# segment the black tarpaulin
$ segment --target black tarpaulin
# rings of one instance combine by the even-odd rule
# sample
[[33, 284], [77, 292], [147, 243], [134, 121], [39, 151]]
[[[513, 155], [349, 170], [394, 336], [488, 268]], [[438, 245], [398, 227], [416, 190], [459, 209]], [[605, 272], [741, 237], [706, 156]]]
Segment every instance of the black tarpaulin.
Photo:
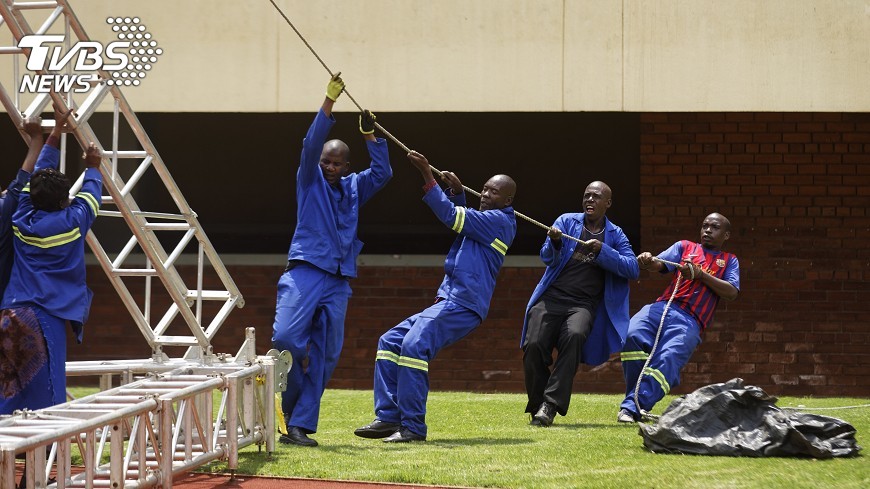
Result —
[[830, 417], [783, 410], [775, 405], [777, 398], [766, 393], [757, 386], [743, 386], [743, 379], [735, 378], [725, 383], [708, 385], [673, 401], [654, 425], [640, 424], [640, 432], [646, 448], [653, 452], [710, 455], [764, 457], [777, 456], [805, 456], [817, 458], [845, 457], [857, 455], [860, 449], [855, 438], [856, 429], [845, 421]]

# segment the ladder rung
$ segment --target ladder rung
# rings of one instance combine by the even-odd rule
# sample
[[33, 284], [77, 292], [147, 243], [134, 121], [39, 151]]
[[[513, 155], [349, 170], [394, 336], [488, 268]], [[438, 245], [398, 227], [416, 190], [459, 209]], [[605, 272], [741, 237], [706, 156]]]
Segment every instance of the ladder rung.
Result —
[[148, 156], [148, 153], [144, 151], [119, 151], [115, 152], [111, 151], [104, 151], [102, 152], [102, 156], [109, 158], [113, 157], [116, 153], [118, 158], [141, 158], [143, 159]]
[[0, 47], [0, 55], [5, 54], [23, 54], [24, 52], [21, 48], [13, 47]]
[[166, 219], [186, 221], [187, 219], [184, 215], [180, 214], [174, 214], [153, 212], [139, 211], [133, 211], [132, 214], [138, 217], [150, 218], [157, 219]]
[[200, 293], [196, 290], [188, 290], [186, 297], [189, 299], [196, 299], [200, 297], [204, 300], [229, 300], [231, 297], [230, 293], [226, 291], [214, 290], [204, 290]]
[[153, 269], [113, 269], [112, 273], [117, 276], [128, 276], [132, 277], [139, 276], [157, 276], [157, 270]]
[[192, 228], [188, 223], [146, 223], [144, 227], [147, 229], [155, 230], [172, 231], [186, 231]]
[[12, 4], [12, 8], [21, 10], [36, 9], [49, 9], [57, 8], [58, 6], [57, 2], [51, 1], [36, 1], [34, 2], [15, 2]]
[[165, 345], [188, 346], [195, 346], [199, 344], [196, 338], [191, 336], [157, 336], [154, 340], [155, 344]]

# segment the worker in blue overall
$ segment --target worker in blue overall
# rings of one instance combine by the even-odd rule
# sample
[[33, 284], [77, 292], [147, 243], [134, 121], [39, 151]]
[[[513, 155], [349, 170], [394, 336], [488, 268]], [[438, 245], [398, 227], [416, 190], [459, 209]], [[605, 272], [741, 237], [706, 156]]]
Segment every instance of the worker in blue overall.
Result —
[[516, 233], [516, 218], [511, 206], [516, 190], [516, 183], [507, 175], [495, 175], [487, 181], [481, 193], [479, 211], [466, 208], [464, 189], [459, 179], [452, 172], [442, 172], [442, 178], [449, 186], [446, 192], [438, 186], [427, 159], [413, 150], [408, 157], [421, 174], [425, 183], [423, 200], [433, 211], [439, 220], [458, 234], [445, 260], [445, 276], [437, 292], [435, 303], [421, 312], [406, 319], [380, 337], [376, 356], [374, 382], [374, 404], [376, 419], [371, 423], [355, 430], [355, 435], [366, 438], [383, 438], [384, 442], [397, 443], [423, 441], [427, 438], [426, 405], [429, 388], [428, 366], [441, 349], [459, 340], [474, 330], [486, 317], [499, 270]]
[[96, 218], [101, 201], [102, 178], [99, 168], [101, 159], [99, 151], [92, 143], [85, 155], [86, 170], [81, 190], [69, 200], [70, 180], [58, 170], [60, 135], [64, 130], [71, 111], [63, 112], [55, 107], [55, 125], [40, 153], [32, 176], [20, 195], [17, 209], [12, 218], [14, 262], [2, 302], [0, 314], [0, 337], [10, 341], [0, 341], [0, 414], [8, 414], [18, 409], [39, 409], [66, 402], [66, 328], [69, 323], [78, 343], [82, 341], [83, 326], [87, 319], [93, 294], [86, 284], [86, 270], [84, 258], [85, 236]]
[[360, 127], [371, 158], [370, 167], [358, 173], [351, 172], [349, 148], [343, 141], [336, 139], [325, 141], [335, 121], [332, 115], [332, 107], [345, 85], [336, 74], [328, 83], [326, 97], [305, 137], [296, 182], [297, 221], [288, 256], [288, 264], [278, 283], [277, 301], [272, 340], [274, 349], [291, 351], [293, 363], [282, 398], [282, 410], [287, 430], [278, 440], [283, 443], [312, 447], [318, 443], [307, 435], [317, 432], [321, 397], [338, 361], [344, 338], [344, 324], [348, 300], [351, 294], [350, 279], [357, 276], [356, 261], [363, 244], [357, 237], [359, 210], [374, 194], [385, 186], [392, 176], [386, 140], [373, 136], [375, 117], [367, 110], [359, 115]]

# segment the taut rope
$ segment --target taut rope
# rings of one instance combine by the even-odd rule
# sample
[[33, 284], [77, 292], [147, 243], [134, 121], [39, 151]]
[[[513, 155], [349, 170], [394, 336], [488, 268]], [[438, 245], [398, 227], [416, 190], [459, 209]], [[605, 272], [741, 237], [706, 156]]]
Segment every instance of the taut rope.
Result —
[[[332, 78], [335, 74], [327, 65], [301, 33], [277, 4], [273, 0], [269, 0], [274, 7], [329, 74]], [[412, 150], [399, 140], [377, 122], [374, 122], [375, 127], [404, 151], [409, 154]], [[550, 227], [538, 221], [519, 212], [515, 212], [516, 216], [541, 228], [549, 231]], [[344, 92], [347, 96], [360, 111], [363, 110], [362, 106], [357, 102], [345, 87]], [[583, 245], [587, 242], [563, 233], [563, 237], [577, 242]], [[464, 185], [463, 186], [464, 190], [479, 198], [480, 193]], [[443, 173], [433, 166], [429, 165], [433, 172], [439, 176]]]

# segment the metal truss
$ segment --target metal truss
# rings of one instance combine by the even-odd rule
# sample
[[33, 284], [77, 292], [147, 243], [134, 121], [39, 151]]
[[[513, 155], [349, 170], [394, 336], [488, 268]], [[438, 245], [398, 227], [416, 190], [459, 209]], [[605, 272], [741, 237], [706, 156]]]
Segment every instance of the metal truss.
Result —
[[[103, 157], [101, 169], [106, 194], [98, 216], [118, 218], [126, 222], [129, 238], [121, 251], [111, 257], [92, 230], [87, 236], [87, 241], [97, 260], [119, 294], [137, 327], [151, 348], [153, 357], [158, 361], [166, 359], [163, 349], [168, 346], [187, 347], [186, 359], [202, 358], [207, 362], [212, 361], [211, 341], [233, 308], [244, 306], [244, 299], [229, 274], [149, 137], [118, 86], [104, 83], [113, 78], [106, 71], [99, 71], [99, 82], [91, 83], [86, 93], [21, 93], [19, 83], [22, 72], [40, 75], [60, 75], [49, 71], [27, 72], [25, 60], [30, 50], [18, 48], [20, 38], [32, 34], [63, 33], [67, 50], [71, 43], [90, 40], [67, 0], [26, 2], [9, 0], [0, 0], [0, 30], [7, 28], [15, 46], [0, 46], [0, 58], [13, 57], [13, 80], [11, 93], [0, 81], [0, 101], [16, 126], [26, 117], [39, 114], [50, 108], [50, 102], [75, 109], [70, 124], [78, 144], [85, 149], [92, 141], [101, 149]], [[134, 198], [137, 186], [146, 174], [155, 174], [170, 196], [174, 208], [169, 212], [148, 211], [140, 208]], [[196, 285], [188, 286], [176, 267], [177, 260], [193, 241], [198, 244]], [[101, 139], [89, 123], [91, 116], [105, 103], [112, 103], [113, 119], [112, 134]], [[217, 275], [223, 288], [205, 291], [203, 284], [208, 266]], [[119, 135], [123, 129], [133, 133], [130, 147], [122, 148]], [[144, 289], [145, 299], [137, 302], [127, 282], [137, 282], [135, 290]], [[151, 309], [168, 302], [170, 306], [161, 314], [154, 314]], [[44, 17], [33, 30], [29, 19], [38, 14]], [[82, 182], [83, 174], [71, 190], [77, 191]], [[159, 290], [161, 286], [170, 300], [165, 302]], [[187, 328], [179, 326], [170, 332], [170, 327], [182, 322]], [[67, 63], [67, 74], [72, 74], [72, 63]], [[178, 334], [176, 329], [187, 330], [190, 334]], [[44, 125], [54, 125], [49, 119]]]
[[[227, 459], [230, 470], [238, 468], [238, 449], [254, 444], [265, 445], [268, 452], [274, 451], [274, 386], [288, 366], [282, 359], [270, 356], [250, 357], [253, 347], [253, 329], [248, 328], [249, 340], [236, 357], [207, 365], [180, 360], [153, 365], [131, 362], [80, 365], [77, 374], [109, 376], [148, 373], [145, 378], [64, 404], [33, 412], [26, 411], [0, 420], [0, 488], [14, 488], [15, 456], [24, 454], [28, 487], [71, 488], [172, 488], [173, 477], [217, 459]], [[73, 473], [70, 461], [73, 448], [77, 448], [85, 467]], [[216, 410], [214, 401], [219, 395], [219, 402]]]
[[[174, 476], [217, 459], [226, 459], [230, 470], [238, 468], [238, 449], [255, 443], [274, 451], [275, 392], [284, 389], [291, 358], [287, 352], [256, 356], [253, 328], [247, 328], [245, 341], [236, 356], [215, 354], [210, 343], [233, 308], [245, 306], [243, 298], [120, 88], [104, 82], [111, 79], [108, 72], [98, 71], [99, 78], [82, 92], [24, 94], [19, 84], [22, 75], [61, 75], [46, 70], [26, 71], [27, 49], [18, 48], [21, 39], [30, 34], [62, 34], [66, 53], [75, 42], [90, 40], [67, 0], [45, 1], [0, 0], [0, 61], [12, 59], [13, 82], [5, 86], [0, 79], [0, 102], [17, 128], [24, 118], [50, 110], [50, 103], [74, 109], [70, 122], [77, 144], [84, 148], [93, 142], [102, 152], [103, 202], [97, 227], [109, 218], [123, 224], [112, 229], [112, 237], [128, 238], [124, 246], [110, 255], [92, 229], [85, 239], [152, 351], [150, 359], [66, 363], [67, 376], [99, 376], [102, 392], [57, 406], [0, 417], [0, 489], [14, 488], [16, 456], [25, 456], [28, 488], [100, 487], [115, 488], [171, 487]], [[180, 256], [195, 242], [197, 246], [196, 285], [188, 286], [176, 267]], [[169, 194], [172, 209], [142, 209], [133, 197], [154, 191], [155, 183]], [[109, 108], [113, 116], [110, 135], [98, 133], [90, 122], [95, 112]], [[183, 358], [171, 359], [164, 351], [165, 346], [187, 348]], [[205, 276], [213, 271], [221, 288], [204, 289]], [[61, 141], [61, 170], [67, 172], [66, 155], [67, 135]], [[73, 470], [71, 457], [76, 447], [85, 467]], [[72, 193], [79, 191], [84, 175], [73, 185]], [[144, 291], [144, 298], [135, 299], [133, 291]], [[44, 126], [51, 127], [55, 121], [45, 120]], [[165, 313], [156, 309], [168, 303]], [[217, 410], [213, 400], [220, 395]]]

